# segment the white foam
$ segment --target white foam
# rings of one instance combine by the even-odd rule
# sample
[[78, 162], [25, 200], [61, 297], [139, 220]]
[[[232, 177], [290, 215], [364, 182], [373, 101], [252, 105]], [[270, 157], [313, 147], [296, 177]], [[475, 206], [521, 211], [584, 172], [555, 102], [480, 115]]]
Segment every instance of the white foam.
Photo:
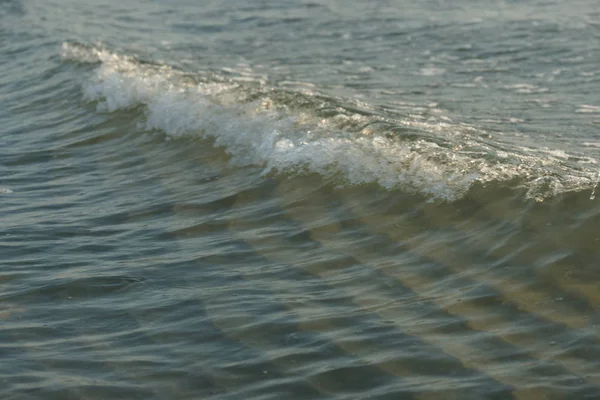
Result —
[[[99, 63], [94, 75], [83, 87], [86, 100], [97, 102], [98, 111], [107, 112], [139, 106], [146, 109], [146, 119], [139, 125], [147, 129], [159, 129], [171, 136], [198, 135], [211, 138], [231, 156], [231, 163], [238, 166], [253, 165], [262, 167], [265, 174], [315, 172], [348, 185], [376, 183], [384, 188], [418, 192], [435, 199], [451, 201], [462, 197], [475, 182], [499, 181], [530, 177], [528, 187], [531, 197], [542, 198], [566, 190], [591, 186], [591, 179], [576, 177], [571, 179], [544, 172], [561, 163], [567, 156], [561, 152], [554, 153], [555, 158], [540, 159], [533, 155], [513, 155], [505, 150], [498, 156], [495, 147], [471, 139], [475, 129], [467, 125], [434, 120], [423, 121], [415, 117], [397, 122], [450, 140], [461, 139], [456, 146], [444, 147], [426, 139], [406, 140], [369, 128], [369, 118], [359, 114], [349, 115], [341, 114], [325, 118], [309, 113], [273, 105], [274, 100], [266, 96], [252, 102], [246, 102], [243, 85], [236, 83], [196, 83], [170, 67], [142, 64], [130, 57], [118, 55], [99, 48], [84, 47], [80, 45], [64, 44], [61, 53], [65, 60], [86, 63]], [[345, 129], [366, 124], [359, 132]]]
[[599, 106], [583, 104], [581, 105], [580, 105], [576, 111], [578, 113], [600, 113], [600, 108]]

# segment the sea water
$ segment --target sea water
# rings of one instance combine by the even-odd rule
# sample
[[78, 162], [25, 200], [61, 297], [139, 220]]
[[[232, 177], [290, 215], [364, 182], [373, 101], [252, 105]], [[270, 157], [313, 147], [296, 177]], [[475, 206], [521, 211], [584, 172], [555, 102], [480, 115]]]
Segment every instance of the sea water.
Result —
[[298, 0], [294, 1], [0, 0], [0, 397], [7, 399], [569, 399], [600, 399], [600, 207], [597, 194], [600, 177], [600, 51], [600, 9], [596, 1], [506, 1]]

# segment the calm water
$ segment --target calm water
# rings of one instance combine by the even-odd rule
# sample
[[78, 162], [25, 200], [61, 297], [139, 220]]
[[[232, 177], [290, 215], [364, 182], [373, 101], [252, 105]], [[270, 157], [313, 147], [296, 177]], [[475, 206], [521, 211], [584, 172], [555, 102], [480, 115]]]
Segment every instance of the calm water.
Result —
[[5, 399], [398, 399], [419, 400], [532, 399], [600, 399], [600, 192], [600, 47], [600, 7], [596, 1], [508, 1], [298, 0], [292, 1], [0, 0], [0, 398]]

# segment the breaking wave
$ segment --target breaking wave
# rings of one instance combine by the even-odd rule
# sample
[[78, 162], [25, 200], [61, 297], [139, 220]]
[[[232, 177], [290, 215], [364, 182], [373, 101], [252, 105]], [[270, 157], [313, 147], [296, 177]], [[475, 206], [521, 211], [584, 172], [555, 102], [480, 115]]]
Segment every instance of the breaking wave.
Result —
[[390, 190], [399, 189], [441, 201], [453, 201], [462, 197], [475, 185], [501, 184], [524, 189], [527, 197], [540, 201], [564, 192], [590, 190], [596, 187], [598, 179], [597, 160], [589, 157], [574, 156], [558, 150], [519, 148], [491, 140], [484, 130], [452, 121], [448, 118], [408, 114], [404, 117], [393, 116], [320, 94], [307, 85], [305, 90], [292, 90], [268, 84], [264, 80], [240, 79], [208, 71], [186, 73], [170, 66], [145, 62], [132, 56], [115, 53], [100, 46], [90, 46], [77, 43], [63, 43], [61, 53], [63, 61], [94, 65], [93, 74], [83, 84], [84, 99], [97, 103], [98, 112], [107, 112], [142, 107], [146, 115], [140, 126], [149, 130], [160, 130], [172, 137], [196, 135], [212, 139], [215, 146], [222, 147], [231, 156], [231, 163], [240, 166], [254, 165], [262, 168], [264, 174], [317, 173], [342, 185], [376, 184]]

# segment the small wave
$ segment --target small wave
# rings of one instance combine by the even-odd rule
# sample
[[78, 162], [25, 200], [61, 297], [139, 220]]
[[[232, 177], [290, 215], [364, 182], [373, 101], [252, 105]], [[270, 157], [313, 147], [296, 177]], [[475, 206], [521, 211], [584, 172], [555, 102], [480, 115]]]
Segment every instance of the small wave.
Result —
[[506, 182], [527, 189], [527, 196], [539, 200], [567, 191], [591, 189], [596, 181], [597, 172], [577, 165], [571, 165], [562, 152], [557, 157], [547, 152], [534, 153], [480, 138], [491, 136], [473, 127], [440, 119], [427, 119], [420, 115], [393, 119], [366, 109], [357, 109], [325, 97], [268, 87], [259, 82], [242, 82], [218, 77], [206, 78], [206, 74], [195, 76], [165, 65], [157, 65], [140, 61], [134, 57], [115, 53], [98, 46], [88, 46], [76, 43], [63, 43], [61, 54], [64, 61], [99, 65], [83, 88], [85, 100], [96, 102], [99, 112], [109, 112], [142, 106], [147, 116], [139, 125], [149, 130], [162, 130], [172, 137], [194, 135], [212, 138], [216, 146], [223, 147], [235, 165], [253, 165], [263, 167], [263, 173], [318, 173], [343, 185], [377, 184], [389, 190], [399, 189], [443, 201], [453, 201], [464, 196], [475, 183]]

